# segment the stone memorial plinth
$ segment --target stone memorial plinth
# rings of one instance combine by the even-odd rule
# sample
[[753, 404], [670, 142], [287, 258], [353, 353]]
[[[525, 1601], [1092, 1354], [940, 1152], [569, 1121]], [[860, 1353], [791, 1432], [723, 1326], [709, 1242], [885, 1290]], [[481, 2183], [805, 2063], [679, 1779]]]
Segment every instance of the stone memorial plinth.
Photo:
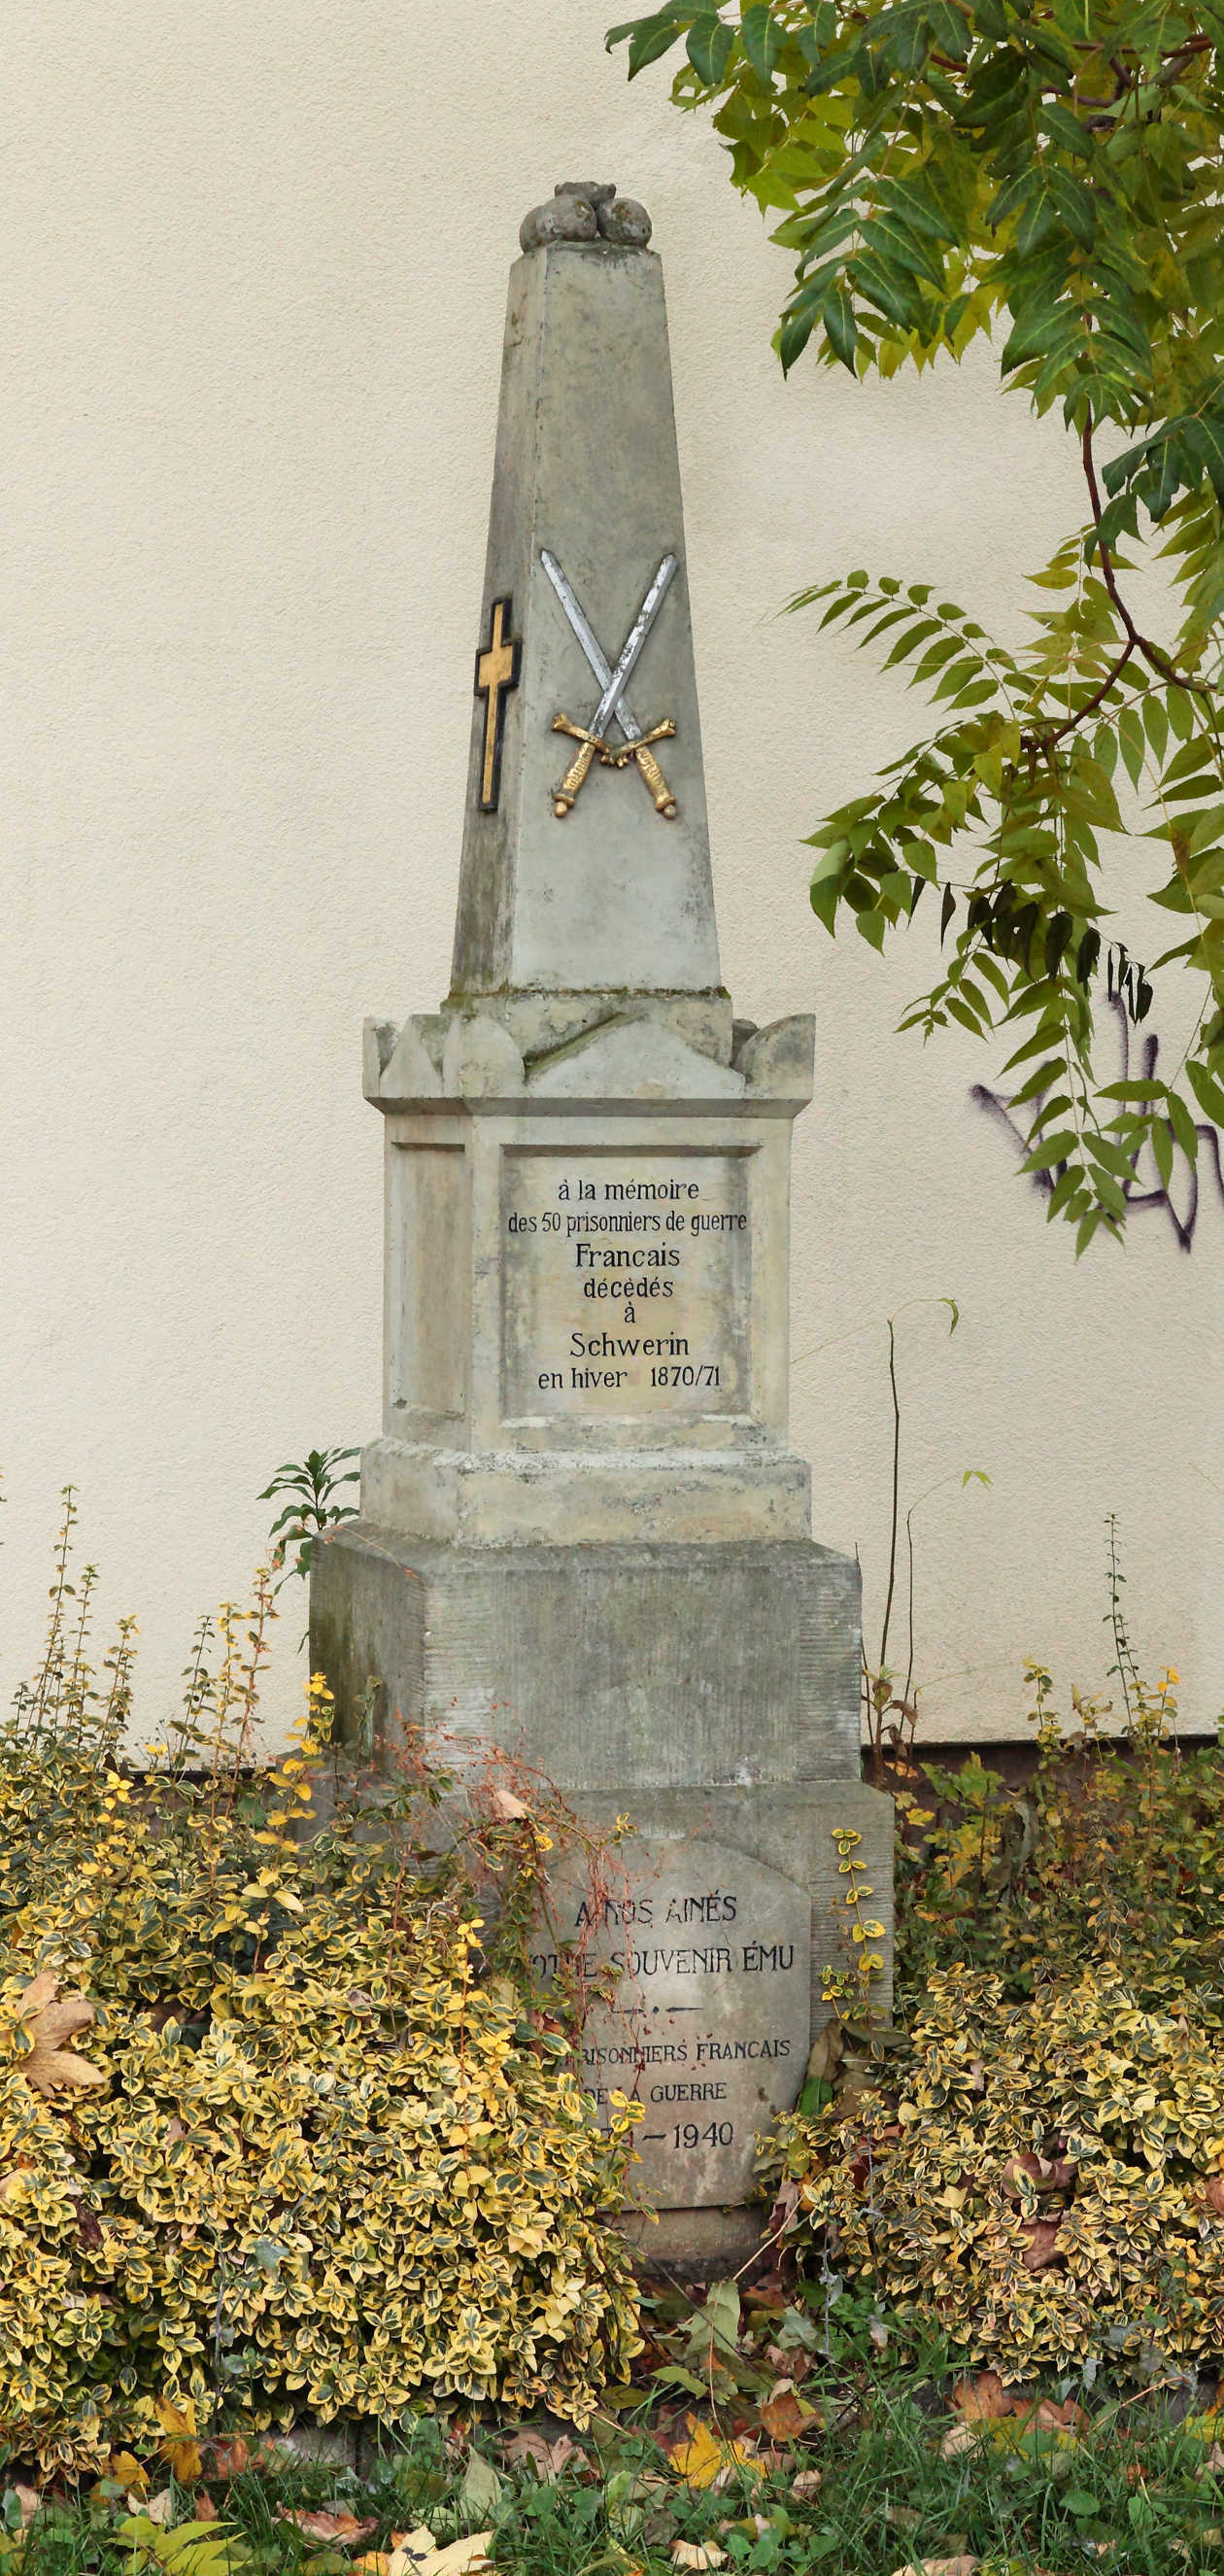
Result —
[[336, 1692], [342, 1726], [373, 1702], [387, 1748], [397, 1719], [475, 1760], [495, 1741], [548, 1778], [597, 1829], [628, 1813], [634, 1830], [616, 1854], [624, 1888], [593, 1926], [580, 1887], [559, 1872], [551, 1918], [611, 1964], [624, 1990], [588, 2018], [583, 2054], [595, 2100], [618, 2087], [642, 2099], [640, 2193], [668, 2217], [653, 2246], [684, 2261], [719, 2260], [750, 2236], [752, 2138], [795, 2099], [822, 2007], [822, 1967], [846, 1963], [834, 1829], [860, 1832], [877, 1914], [889, 1919], [891, 1804], [860, 1783], [857, 1569], [810, 1538], [810, 1468], [787, 1447], [791, 1123], [812, 1096], [813, 1023], [736, 1024], [719, 974], [662, 281], [642, 210], [591, 183], [571, 183], [527, 220], [511, 281], [451, 994], [440, 1013], [366, 1025], [365, 1092], [385, 1121], [384, 1428], [362, 1455], [361, 1515], [315, 1552], [311, 1657]]

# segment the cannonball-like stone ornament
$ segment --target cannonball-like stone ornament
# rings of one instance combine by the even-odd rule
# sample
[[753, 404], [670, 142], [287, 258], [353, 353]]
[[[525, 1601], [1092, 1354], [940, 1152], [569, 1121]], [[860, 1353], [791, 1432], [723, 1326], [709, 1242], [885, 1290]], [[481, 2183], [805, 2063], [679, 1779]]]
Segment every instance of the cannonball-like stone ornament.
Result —
[[619, 195], [614, 183], [583, 181], [558, 183], [552, 200], [530, 211], [520, 227], [519, 242], [524, 252], [558, 242], [592, 243], [601, 240], [615, 246], [641, 248], [649, 243], [652, 227], [645, 209], [634, 200]]
[[652, 222], [644, 206], [628, 197], [614, 194], [610, 199], [599, 204], [596, 211], [600, 235], [609, 242], [626, 247], [645, 248], [651, 239]]
[[557, 242], [595, 242], [599, 237], [596, 212], [589, 199], [566, 191], [529, 212], [520, 227], [520, 245], [525, 252]]

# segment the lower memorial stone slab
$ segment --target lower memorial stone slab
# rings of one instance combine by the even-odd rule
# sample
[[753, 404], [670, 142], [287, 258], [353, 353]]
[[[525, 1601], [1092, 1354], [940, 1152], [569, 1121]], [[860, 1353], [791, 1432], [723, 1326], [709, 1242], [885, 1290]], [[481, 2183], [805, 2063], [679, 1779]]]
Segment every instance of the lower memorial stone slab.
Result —
[[658, 2209], [736, 2205], [752, 2197], [756, 2142], [794, 2102], [803, 2079], [810, 2039], [811, 1898], [802, 1887], [732, 1847], [706, 1840], [658, 1840], [634, 1836], [608, 1854], [597, 1884], [573, 1868], [555, 1875], [549, 1891], [548, 1928], [531, 1962], [542, 1982], [556, 1981], [569, 1965], [580, 1995], [615, 1979], [613, 1996], [589, 2002], [582, 2021], [581, 2070], [586, 2088], [606, 2121], [618, 2095], [640, 2103], [632, 2197]]

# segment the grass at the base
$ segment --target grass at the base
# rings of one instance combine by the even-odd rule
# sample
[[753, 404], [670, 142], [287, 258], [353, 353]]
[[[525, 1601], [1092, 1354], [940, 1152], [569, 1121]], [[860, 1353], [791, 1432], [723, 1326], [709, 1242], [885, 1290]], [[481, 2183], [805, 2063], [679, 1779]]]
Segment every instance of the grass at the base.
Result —
[[[138, 2533], [124, 2499], [83, 2489], [47, 2502], [22, 2536], [0, 2541], [3, 2576], [137, 2576], [142, 2569], [192, 2576], [332, 2576], [390, 2548], [393, 2535], [425, 2524], [439, 2546], [472, 2529], [493, 2527], [492, 2565], [511, 2576], [675, 2576], [677, 2543], [723, 2552], [724, 2570], [778, 2571], [778, 2576], [882, 2576], [942, 2559], [977, 2561], [983, 2576], [1074, 2576], [1090, 2568], [1122, 2576], [1172, 2576], [1224, 2568], [1224, 2452], [1213, 2452], [1211, 2422], [1159, 2422], [1160, 2400], [1102, 2404], [1085, 2434], [1072, 2440], [986, 2427], [970, 2449], [942, 2455], [948, 2417], [928, 2385], [898, 2373], [841, 2385], [826, 2431], [812, 2428], [765, 2477], [738, 2473], [724, 2488], [691, 2489], [675, 2471], [645, 2419], [604, 2418], [550, 2484], [528, 2463], [506, 2464], [498, 2428], [477, 2426], [473, 2446], [504, 2482], [495, 2502], [475, 2507], [460, 2494], [472, 2448], [427, 2419], [362, 2473], [293, 2459], [205, 2486], [220, 2516], [187, 2555], [175, 2548], [175, 2529], [198, 2513], [198, 2495], [173, 2487], [171, 2525]], [[309, 2507], [374, 2519], [376, 2529], [346, 2550], [302, 2533], [284, 2514]], [[795, 2499], [795, 2477], [819, 2468], [819, 2493]], [[153, 2489], [168, 2484], [168, 2472], [149, 2462]], [[11, 2532], [17, 2501], [13, 2490], [5, 2502]]]

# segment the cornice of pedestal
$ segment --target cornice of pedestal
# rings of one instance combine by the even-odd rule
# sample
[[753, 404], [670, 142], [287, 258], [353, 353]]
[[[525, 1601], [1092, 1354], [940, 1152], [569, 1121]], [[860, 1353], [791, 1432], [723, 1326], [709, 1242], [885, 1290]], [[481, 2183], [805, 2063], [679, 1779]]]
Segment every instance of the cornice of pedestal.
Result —
[[808, 1541], [811, 1534], [811, 1472], [806, 1460], [758, 1436], [733, 1449], [494, 1451], [451, 1450], [384, 1437], [362, 1450], [362, 1520], [439, 1542], [462, 1545], [702, 1544], [736, 1541]]
[[814, 1018], [803, 1014], [760, 1027], [738, 1022], [733, 1058], [727, 1062], [693, 1044], [668, 1010], [652, 1002], [649, 1007], [611, 1008], [561, 1043], [524, 1054], [503, 1017], [480, 1011], [413, 1016], [402, 1025], [368, 1019], [363, 1032], [363, 1085], [366, 1097], [386, 1114], [440, 1110], [602, 1109], [611, 1113], [646, 1108], [732, 1111], [738, 1105], [793, 1117], [812, 1100], [814, 1082]]

